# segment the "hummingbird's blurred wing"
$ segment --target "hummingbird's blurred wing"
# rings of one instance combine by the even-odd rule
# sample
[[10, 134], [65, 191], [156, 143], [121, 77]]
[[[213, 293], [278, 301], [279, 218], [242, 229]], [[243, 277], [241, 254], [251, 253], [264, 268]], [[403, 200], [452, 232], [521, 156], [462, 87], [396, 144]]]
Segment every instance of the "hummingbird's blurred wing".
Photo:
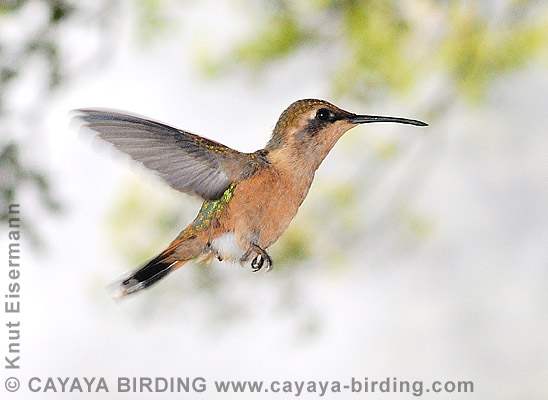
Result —
[[129, 114], [106, 109], [74, 109], [75, 117], [83, 122], [83, 126], [96, 132], [101, 139], [111, 143], [119, 150], [129, 155], [135, 160], [140, 162], [146, 167], [157, 172], [173, 188], [190, 194], [197, 195], [207, 200], [218, 199], [231, 184], [240, 177], [251, 173], [254, 166], [253, 160], [248, 154], [242, 153], [216, 142], [185, 131], [174, 128], [159, 122]]

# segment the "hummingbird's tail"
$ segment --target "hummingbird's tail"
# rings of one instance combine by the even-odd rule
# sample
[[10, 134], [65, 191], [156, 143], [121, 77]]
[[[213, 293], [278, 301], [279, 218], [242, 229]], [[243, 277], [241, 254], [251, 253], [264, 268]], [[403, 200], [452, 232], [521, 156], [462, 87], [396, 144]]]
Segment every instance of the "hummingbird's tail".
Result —
[[112, 284], [112, 288], [114, 297], [122, 297], [146, 288], [157, 282], [171, 272], [183, 265], [190, 260], [200, 255], [199, 245], [198, 247], [194, 236], [181, 240], [177, 239], [172, 242], [168, 248], [135, 272], [131, 272], [129, 276], [125, 276]]

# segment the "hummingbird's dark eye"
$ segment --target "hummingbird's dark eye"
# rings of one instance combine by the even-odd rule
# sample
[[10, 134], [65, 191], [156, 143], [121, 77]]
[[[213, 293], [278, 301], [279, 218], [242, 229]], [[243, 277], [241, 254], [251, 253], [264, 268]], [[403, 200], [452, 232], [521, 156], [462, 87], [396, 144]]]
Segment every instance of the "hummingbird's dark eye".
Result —
[[333, 113], [328, 109], [326, 108], [322, 108], [317, 111], [316, 116], [317, 119], [323, 121], [327, 121], [330, 119], [331, 119]]

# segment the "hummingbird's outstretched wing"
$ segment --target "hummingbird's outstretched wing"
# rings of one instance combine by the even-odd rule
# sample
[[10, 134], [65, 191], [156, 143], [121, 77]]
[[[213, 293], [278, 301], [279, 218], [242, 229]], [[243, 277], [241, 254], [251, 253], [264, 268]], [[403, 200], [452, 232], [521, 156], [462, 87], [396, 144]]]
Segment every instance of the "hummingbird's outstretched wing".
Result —
[[230, 184], [244, 176], [253, 173], [254, 165], [254, 158], [216, 142], [185, 131], [174, 128], [159, 122], [129, 114], [106, 109], [74, 109], [75, 117], [83, 122], [83, 126], [96, 132], [101, 139], [111, 143], [118, 149], [150, 169], [158, 172], [163, 179], [173, 188], [190, 194], [197, 195], [207, 200], [219, 199]]

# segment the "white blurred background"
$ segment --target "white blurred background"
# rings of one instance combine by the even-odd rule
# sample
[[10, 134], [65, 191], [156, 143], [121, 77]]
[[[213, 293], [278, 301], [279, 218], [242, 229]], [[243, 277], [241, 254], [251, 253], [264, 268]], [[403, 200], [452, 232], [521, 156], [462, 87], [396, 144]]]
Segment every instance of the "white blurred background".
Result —
[[[168, 0], [52, 2], [27, 0], [0, 4], [0, 103], [3, 206], [19, 202], [24, 223], [22, 249], [21, 371], [3, 371], [3, 379], [14, 374], [25, 384], [30, 377], [106, 377], [111, 393], [83, 395], [92, 398], [295, 398], [295, 394], [216, 394], [213, 387], [214, 379], [263, 380], [373, 380], [474, 381], [474, 394], [423, 394], [422, 398], [539, 399], [548, 397], [548, 73], [548, 7], [538, 2], [318, 1], [289, 2]], [[263, 147], [281, 111], [296, 99], [321, 97], [353, 112], [408, 117], [428, 121], [426, 129], [397, 125], [370, 125], [354, 129], [343, 137], [318, 171], [313, 188], [287, 232], [271, 250], [275, 269], [269, 274], [214, 261], [209, 267], [189, 264], [150, 289], [116, 303], [106, 289], [111, 281], [161, 251], [198, 212], [200, 201], [173, 191], [149, 172], [69, 124], [71, 109], [91, 106], [110, 107], [135, 112], [205, 136], [246, 152]], [[115, 394], [115, 382], [118, 377], [204, 377], [209, 384], [207, 393]], [[340, 393], [325, 398], [415, 398], [412, 393]], [[1, 289], [7, 292], [7, 227], [1, 226]], [[35, 398], [72, 398], [72, 393], [32, 393]], [[24, 387], [10, 398], [27, 398], [29, 391]], [[6, 354], [8, 333], [2, 329], [2, 351]]]

